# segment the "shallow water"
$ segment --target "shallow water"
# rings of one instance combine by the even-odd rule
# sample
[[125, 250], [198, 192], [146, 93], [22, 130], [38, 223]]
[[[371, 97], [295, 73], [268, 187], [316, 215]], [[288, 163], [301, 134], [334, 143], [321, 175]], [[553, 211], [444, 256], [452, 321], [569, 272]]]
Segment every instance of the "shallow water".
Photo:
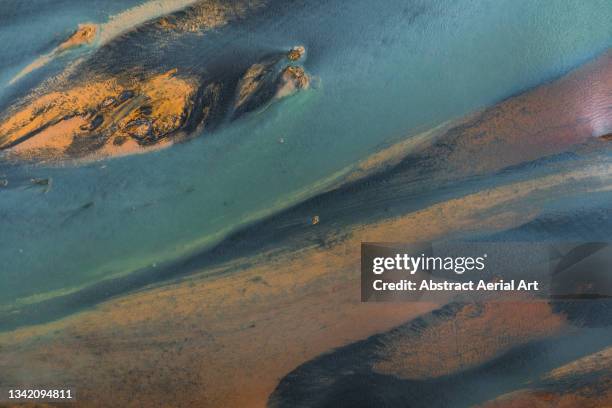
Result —
[[[133, 65], [201, 70], [221, 55], [245, 55], [257, 50], [281, 50], [300, 43], [307, 47], [306, 70], [320, 79], [314, 89], [285, 100], [218, 131], [167, 150], [84, 165], [67, 164], [62, 166], [26, 165], [3, 167], [0, 174], [6, 174], [10, 185], [0, 192], [0, 307], [37, 300], [146, 267], [154, 267], [205, 248], [240, 227], [317, 194], [336, 179], [338, 172], [377, 150], [447, 120], [464, 115], [557, 76], [602, 52], [612, 44], [612, 8], [607, 1], [560, 1], [555, 3], [531, 1], [386, 1], [383, 8], [362, 0], [341, 3], [328, 1], [279, 3], [274, 13], [266, 12], [203, 36], [189, 35], [162, 48], [147, 48], [147, 32], [124, 36], [97, 53], [117, 70], [130, 63], [132, 47], [139, 43]], [[2, 84], [37, 56], [47, 51], [79, 22], [104, 21], [105, 15], [120, 12], [116, 2], [100, 2], [74, 7], [74, 2], [46, 1], [37, 18], [12, 18], [12, 23], [0, 29], [0, 48], [6, 57], [0, 65], [0, 80]], [[12, 97], [65, 66], [76, 54], [53, 63], [12, 87], [0, 88], [0, 106], [10, 105]], [[53, 178], [51, 190], [28, 186], [29, 178]], [[1, 10], [17, 10], [18, 4], [13, 2], [0, 5]], [[122, 3], [126, 9], [137, 2]]]

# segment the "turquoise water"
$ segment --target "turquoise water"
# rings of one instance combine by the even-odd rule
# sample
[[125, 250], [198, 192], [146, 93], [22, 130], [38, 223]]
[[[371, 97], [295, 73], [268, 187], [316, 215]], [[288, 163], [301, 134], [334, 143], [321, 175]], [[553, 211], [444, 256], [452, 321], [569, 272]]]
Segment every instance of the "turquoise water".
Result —
[[[246, 30], [235, 26], [216, 35], [196, 38], [204, 49], [223, 36], [227, 46], [284, 49], [299, 43], [308, 47], [307, 71], [318, 78], [314, 89], [278, 103], [264, 111], [185, 144], [149, 154], [101, 161], [86, 165], [42, 166], [25, 165], [0, 170], [8, 176], [10, 188], [0, 191], [0, 303], [6, 305], [59, 291], [66, 291], [147, 266], [158, 265], [209, 246], [237, 228], [319, 192], [337, 172], [389, 144], [448, 120], [461, 116], [557, 76], [602, 52], [612, 44], [612, 7], [608, 1], [463, 1], [386, 1], [377, 6], [362, 0], [349, 2], [306, 2], [291, 4], [293, 8], [265, 14]], [[17, 55], [18, 45], [34, 42], [29, 34], [22, 38], [14, 33], [40, 30], [40, 38], [53, 39], [81, 20], [102, 19], [101, 12], [117, 12], [115, 7], [81, 8], [68, 15], [65, 7], [53, 8], [40, 16], [0, 29], [0, 43], [4, 54]], [[30, 177], [53, 178], [53, 187], [45, 194], [42, 188], [25, 188]], [[0, 80], [10, 77], [25, 64], [0, 64]], [[37, 45], [22, 51], [33, 59], [45, 40], [38, 39]], [[0, 105], [6, 104], [13, 89], [4, 88]], [[183, 50], [192, 57], [197, 50]]]
[[[78, 24], [87, 22], [98, 23], [106, 23], [109, 17], [118, 13], [125, 9], [142, 3], [147, 0], [127, 0], [119, 2], [111, 0], [85, 0], [81, 1], [61, 0], [34, 0], [30, 1], [12, 0], [3, 0], [0, 4], [0, 34], [2, 58], [0, 58], [0, 99], [5, 99], [21, 87], [26, 87], [39, 82], [42, 75], [34, 75], [25, 78], [19, 87], [11, 87], [7, 85], [14, 76], [39, 56], [49, 52], [74, 32]], [[41, 69], [37, 74], [49, 75], [60, 72], [63, 67], [69, 60], [62, 58], [60, 60]]]

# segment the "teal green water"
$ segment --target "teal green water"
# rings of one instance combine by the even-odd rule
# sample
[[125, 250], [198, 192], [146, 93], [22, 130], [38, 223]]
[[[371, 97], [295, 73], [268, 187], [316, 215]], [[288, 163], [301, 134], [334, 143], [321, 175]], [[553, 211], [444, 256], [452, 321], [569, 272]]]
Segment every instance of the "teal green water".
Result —
[[[21, 166], [6, 170], [12, 187], [31, 177], [52, 177], [54, 186], [47, 194], [37, 188], [9, 188], [0, 192], [0, 304], [6, 305], [81, 287], [100, 280], [188, 255], [222, 239], [229, 232], [319, 192], [335, 174], [377, 150], [447, 120], [461, 116], [557, 76], [602, 52], [612, 44], [612, 7], [608, 1], [516, 1], [424, 2], [387, 1], [376, 7], [370, 2], [360, 0], [351, 2], [306, 2], [288, 14], [270, 12], [259, 27], [246, 37], [239, 27], [224, 34], [230, 47], [253, 44], [280, 49], [303, 43], [308, 48], [307, 70], [318, 79], [313, 89], [278, 103], [264, 111], [185, 144], [149, 154], [102, 161], [82, 166]], [[16, 69], [5, 64], [0, 71], [0, 78], [8, 77]], [[0, 43], [9, 38], [6, 30], [0, 30]], [[35, 24], [44, 25], [54, 17], [45, 17]], [[208, 36], [197, 40], [206, 48]], [[10, 34], [21, 29], [13, 25]]]
[[[7, 98], [15, 89], [6, 84], [22, 69], [32, 62], [36, 57], [47, 53], [71, 34], [76, 28], [78, 24], [86, 22], [99, 23], [106, 23], [111, 15], [115, 15], [128, 8], [139, 5], [147, 0], [127, 0], [119, 2], [110, 0], [85, 0], [81, 1], [61, 0], [34, 0], [30, 1], [12, 0], [4, 0], [0, 5], [0, 34], [2, 58], [0, 58], [0, 100]], [[42, 75], [34, 75], [24, 79], [25, 85], [38, 83], [43, 75], [61, 72], [62, 66], [70, 60], [61, 57], [59, 61], [50, 64], [37, 73]]]

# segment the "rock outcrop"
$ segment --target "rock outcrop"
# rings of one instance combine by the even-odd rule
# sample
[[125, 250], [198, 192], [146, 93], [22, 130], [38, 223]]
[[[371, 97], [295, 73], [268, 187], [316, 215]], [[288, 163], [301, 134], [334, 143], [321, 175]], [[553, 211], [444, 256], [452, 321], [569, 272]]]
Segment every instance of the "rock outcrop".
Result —
[[[61, 160], [67, 158], [96, 158], [135, 153], [181, 141], [205, 130], [210, 131], [226, 120], [232, 121], [248, 113], [265, 107], [275, 100], [309, 87], [309, 77], [301, 66], [287, 64], [286, 54], [266, 55], [243, 72], [217, 77], [201, 77], [180, 73], [175, 69], [159, 74], [142, 75], [130, 74], [108, 78], [97, 78], [33, 98], [22, 106], [7, 113], [0, 122], [0, 151], [6, 150], [10, 158], [31, 160]], [[84, 27], [72, 36], [74, 45], [95, 35], [95, 30]]]

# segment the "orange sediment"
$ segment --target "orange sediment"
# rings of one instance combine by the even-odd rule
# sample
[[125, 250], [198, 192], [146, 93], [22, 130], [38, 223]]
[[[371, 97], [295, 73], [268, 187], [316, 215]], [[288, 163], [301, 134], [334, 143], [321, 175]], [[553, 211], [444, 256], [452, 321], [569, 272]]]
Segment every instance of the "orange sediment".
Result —
[[58, 46], [57, 50], [62, 51], [79, 46], [87, 44], [91, 44], [94, 40], [96, 36], [98, 30], [97, 25], [89, 23], [85, 24], [80, 24], [75, 32], [65, 41]]
[[[359, 253], [360, 243], [366, 241], [383, 241], [391, 236], [400, 241], [430, 240], [468, 229], [504, 229], [530, 220], [534, 215], [524, 210], [512, 212], [513, 204], [529, 194], [553, 195], [554, 190], [568, 175], [554, 175], [542, 179], [517, 183], [436, 204], [407, 215], [349, 229], [340, 237], [329, 237], [333, 245], [309, 248], [270, 257], [266, 252], [247, 260], [241, 259], [206, 273], [217, 277], [196, 276], [174, 284], [139, 292], [107, 302], [90, 311], [47, 325], [21, 329], [0, 335], [0, 367], [12, 383], [19, 383], [19, 367], [30, 367], [28, 374], [35, 373], [38, 381], [52, 374], [59, 381], [78, 379], [80, 402], [85, 406], [105, 406], [112, 400], [116, 405], [151, 404], [170, 400], [175, 404], [208, 407], [236, 406], [263, 407], [281, 378], [302, 363], [332, 349], [392, 328], [439, 306], [433, 303], [360, 303]], [[522, 323], [513, 315], [514, 305], [487, 306], [482, 316], [470, 320], [470, 310], [465, 310], [463, 341], [474, 341], [473, 351], [466, 349], [466, 360], [449, 358], [450, 366], [441, 367], [434, 361], [424, 364], [420, 376], [455, 371], [478, 362], [477, 354], [484, 350], [484, 360], [512, 346], [553, 333], [563, 327], [563, 319], [553, 314], [545, 304], [520, 306], [525, 313]], [[423, 338], [434, 339], [436, 330], [442, 336], [450, 327], [442, 323]], [[586, 168], [583, 173], [571, 174], [578, 179], [593, 173]], [[377, 368], [400, 373], [395, 367], [382, 365]], [[512, 336], [506, 340], [494, 341], [504, 338], [509, 329]], [[57, 366], [66, 367], [58, 378]], [[417, 347], [424, 339], [413, 338]], [[389, 347], [390, 357], [397, 348]], [[136, 386], [142, 391], [134, 395]]]
[[[108, 79], [93, 81], [62, 91], [53, 92], [35, 99], [24, 107], [8, 116], [0, 125], [0, 149], [9, 147], [11, 156], [19, 158], [36, 159], [61, 159], [73, 143], [78, 142], [80, 138], [104, 136], [106, 141], [103, 145], [84, 153], [93, 157], [118, 154], [125, 154], [145, 150], [143, 146], [130, 140], [138, 136], [134, 125], [135, 121], [140, 120], [150, 123], [150, 132], [162, 139], [169, 133], [178, 130], [189, 107], [190, 100], [197, 87], [195, 81], [177, 76], [175, 69], [165, 73], [155, 75], [147, 79], [120, 81], [113, 79]], [[129, 100], [121, 101], [121, 95], [130, 94]], [[154, 144], [167, 145], [166, 140], [160, 140]], [[118, 138], [123, 138], [128, 143], [117, 143]]]
[[[543, 302], [523, 303], [502, 302], [477, 305], [472, 304], [462, 307], [456, 315], [432, 321], [429, 326], [419, 331], [401, 330], [386, 337], [379, 351], [379, 359], [373, 366], [374, 370], [380, 373], [406, 379], [420, 379], [437, 377], [477, 366], [521, 344], [553, 335], [565, 327], [565, 319], [561, 316], [553, 313], [550, 306]], [[487, 336], [487, 333], [504, 333], [503, 337]]]

